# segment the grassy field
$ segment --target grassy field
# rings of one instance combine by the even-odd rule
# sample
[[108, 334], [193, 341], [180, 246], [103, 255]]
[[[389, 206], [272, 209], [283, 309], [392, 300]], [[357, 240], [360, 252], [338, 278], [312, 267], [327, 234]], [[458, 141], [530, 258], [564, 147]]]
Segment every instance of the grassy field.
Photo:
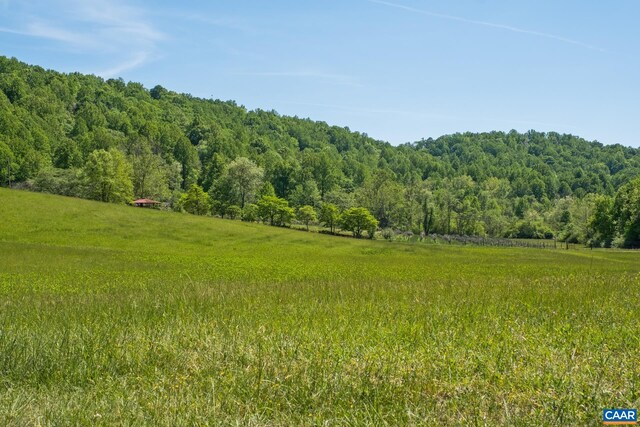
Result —
[[242, 425], [599, 425], [603, 407], [640, 407], [640, 253], [597, 250], [549, 250], [451, 246], [348, 239], [239, 222], [118, 206], [61, 197], [0, 189], [0, 425], [186, 425], [209, 424]]

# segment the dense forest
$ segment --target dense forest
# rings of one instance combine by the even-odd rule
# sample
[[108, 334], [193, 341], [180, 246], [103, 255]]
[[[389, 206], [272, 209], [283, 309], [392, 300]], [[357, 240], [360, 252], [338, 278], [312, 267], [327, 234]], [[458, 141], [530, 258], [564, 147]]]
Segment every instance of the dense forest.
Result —
[[149, 90], [140, 84], [76, 73], [62, 74], [0, 56], [0, 185], [128, 204], [135, 198], [153, 198], [176, 210], [285, 225], [294, 219], [307, 225], [319, 221], [333, 232], [336, 226], [362, 236], [363, 230], [372, 236], [376, 229], [396, 232], [530, 238], [550, 238], [599, 246], [640, 247], [640, 149], [590, 142], [575, 136], [555, 133], [517, 132], [461, 133], [394, 146], [350, 129], [262, 110], [249, 111], [235, 102], [196, 98], [157, 86]]

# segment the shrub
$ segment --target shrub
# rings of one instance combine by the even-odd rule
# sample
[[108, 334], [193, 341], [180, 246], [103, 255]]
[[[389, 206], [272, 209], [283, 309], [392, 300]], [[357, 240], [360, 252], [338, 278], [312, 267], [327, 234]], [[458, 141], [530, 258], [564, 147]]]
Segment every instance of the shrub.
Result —
[[232, 219], [240, 218], [242, 214], [242, 210], [239, 206], [235, 205], [230, 205], [226, 210], [226, 214], [228, 218], [234, 220]]

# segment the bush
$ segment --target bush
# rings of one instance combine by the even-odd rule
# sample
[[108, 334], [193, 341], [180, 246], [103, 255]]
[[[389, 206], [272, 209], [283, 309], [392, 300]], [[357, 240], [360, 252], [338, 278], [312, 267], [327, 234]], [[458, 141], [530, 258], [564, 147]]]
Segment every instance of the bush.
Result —
[[240, 218], [242, 214], [242, 210], [239, 206], [235, 205], [231, 205], [227, 207], [226, 212], [225, 212], [228, 218], [233, 220], [237, 218]]
[[35, 191], [74, 197], [82, 197], [83, 193], [83, 187], [79, 177], [79, 172], [74, 169], [60, 169], [49, 167], [41, 170], [33, 181], [33, 190]]
[[247, 204], [242, 211], [242, 218], [241, 216], [242, 221], [249, 222], [255, 222], [259, 219], [258, 214], [258, 209], [257, 205], [253, 204]]
[[394, 230], [388, 227], [382, 230], [382, 237], [386, 240], [393, 240], [395, 234]]

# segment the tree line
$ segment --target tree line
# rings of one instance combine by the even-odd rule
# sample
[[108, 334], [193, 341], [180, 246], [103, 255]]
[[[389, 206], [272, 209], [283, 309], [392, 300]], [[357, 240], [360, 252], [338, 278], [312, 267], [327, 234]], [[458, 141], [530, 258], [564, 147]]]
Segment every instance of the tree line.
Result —
[[295, 209], [289, 205], [288, 201], [275, 195], [275, 191], [270, 183], [266, 182], [257, 192], [248, 194], [244, 207], [233, 204], [228, 204], [215, 199], [196, 184], [192, 184], [188, 191], [182, 195], [179, 201], [174, 205], [174, 209], [197, 215], [218, 215], [223, 218], [238, 219], [249, 222], [261, 222], [274, 226], [288, 226], [295, 219], [304, 224], [308, 232], [310, 224], [318, 222], [328, 229], [330, 233], [335, 234], [337, 228], [353, 233], [353, 237], [362, 237], [366, 231], [368, 238], [374, 238], [378, 226], [378, 222], [365, 207], [353, 207], [341, 211], [337, 206], [330, 203], [323, 203], [319, 209], [309, 205], [305, 205]]
[[0, 184], [117, 203], [128, 203], [135, 198], [155, 198], [178, 210], [192, 211], [186, 199], [195, 187], [210, 198], [207, 214], [237, 218], [254, 218], [278, 225], [287, 224], [295, 214], [299, 219], [320, 216], [324, 206], [334, 206], [340, 214], [359, 207], [369, 211], [380, 229], [409, 231], [415, 233], [530, 238], [554, 237], [560, 240], [603, 246], [639, 247], [640, 209], [638, 201], [639, 149], [590, 142], [574, 136], [539, 132], [497, 132], [456, 134], [394, 146], [351, 130], [297, 117], [282, 116], [273, 111], [249, 110], [230, 101], [200, 99], [157, 86], [149, 90], [137, 83], [73, 73], [64, 74], [0, 57]]

